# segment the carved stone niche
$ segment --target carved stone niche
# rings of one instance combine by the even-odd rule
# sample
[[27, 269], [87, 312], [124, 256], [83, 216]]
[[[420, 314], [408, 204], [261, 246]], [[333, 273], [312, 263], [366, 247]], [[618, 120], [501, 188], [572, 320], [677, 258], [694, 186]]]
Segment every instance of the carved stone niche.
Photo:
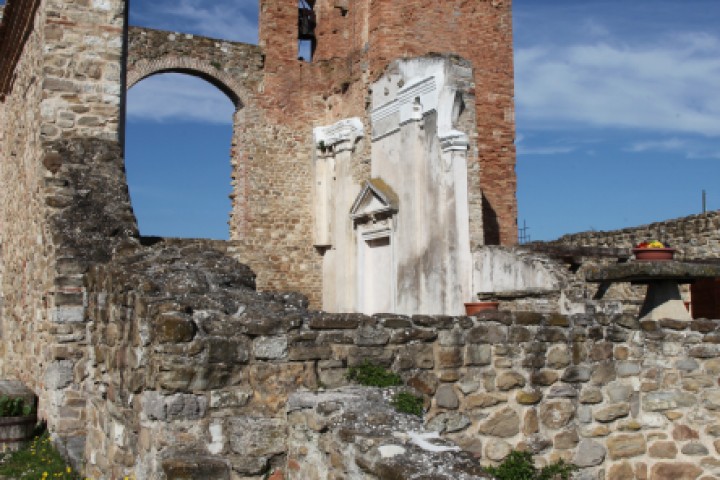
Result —
[[395, 216], [398, 211], [398, 197], [385, 182], [377, 177], [366, 182], [351, 209], [350, 213], [357, 235], [357, 307], [357, 311], [368, 314], [394, 312], [396, 307], [396, 259], [394, 235], [395, 225]]

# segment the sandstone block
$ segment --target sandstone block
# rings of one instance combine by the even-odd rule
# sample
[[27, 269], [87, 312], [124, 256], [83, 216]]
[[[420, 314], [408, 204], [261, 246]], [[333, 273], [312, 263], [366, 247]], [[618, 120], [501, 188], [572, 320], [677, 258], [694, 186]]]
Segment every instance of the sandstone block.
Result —
[[550, 401], [541, 405], [539, 411], [539, 417], [542, 424], [547, 427], [553, 429], [558, 429], [563, 427], [568, 424], [575, 414], [575, 408], [570, 401], [562, 400], [558, 400], [556, 401]]
[[716, 411], [720, 410], [720, 390], [716, 389], [711, 389], [703, 392], [702, 397], [702, 403], [704, 407], [710, 410]]
[[441, 385], [437, 390], [435, 395], [436, 405], [440, 408], [453, 409], [457, 409], [459, 405], [459, 401], [457, 396], [452, 385]]
[[233, 452], [247, 457], [268, 457], [285, 452], [285, 442], [287, 435], [287, 426], [283, 419], [240, 417], [229, 420], [229, 428], [230, 446]]
[[690, 393], [677, 391], [659, 391], [649, 393], [643, 396], [642, 401], [643, 409], [647, 411], [661, 411], [694, 406], [697, 402], [696, 396]]
[[297, 345], [289, 348], [288, 359], [292, 361], [322, 360], [326, 360], [332, 358], [332, 351], [330, 346], [324, 345], [320, 345], [316, 346], [312, 345], [305, 346]]
[[579, 383], [586, 382], [590, 379], [590, 375], [591, 371], [589, 367], [579, 366], [576, 365], [571, 367], [566, 368], [561, 378], [562, 382], [575, 383]]
[[440, 331], [438, 335], [438, 341], [441, 346], [457, 346], [465, 344], [465, 333], [462, 329], [455, 328], [451, 330]]
[[584, 404], [593, 404], [602, 403], [603, 399], [602, 393], [600, 389], [595, 387], [586, 387], [581, 391], [580, 396], [580, 402]]
[[481, 344], [490, 344], [507, 343], [507, 327], [499, 325], [485, 324], [484, 325], [480, 325], [471, 329], [467, 333], [466, 340], [468, 343]]
[[678, 424], [673, 429], [672, 433], [673, 439], [677, 441], [694, 440], [698, 439], [699, 435], [697, 431], [693, 429], [686, 425]]
[[162, 468], [166, 478], [176, 480], [205, 480], [210, 478], [220, 480], [230, 480], [230, 470], [226, 462], [221, 459], [215, 459], [191, 456], [182, 458], [171, 458], [162, 461]]
[[465, 346], [465, 365], [488, 365], [491, 363], [492, 353], [492, 346], [485, 344], [475, 344]]
[[630, 413], [630, 409], [629, 404], [625, 403], [619, 403], [600, 408], [595, 410], [593, 416], [596, 421], [606, 423], [626, 416]]
[[678, 451], [677, 447], [675, 442], [667, 441], [658, 441], [650, 445], [648, 449], [648, 453], [651, 457], [656, 458], [672, 459], [676, 458]]
[[476, 394], [470, 395], [465, 398], [465, 408], [468, 409], [487, 408], [507, 401], [507, 397], [505, 394], [493, 393], [480, 393]]
[[605, 447], [601, 444], [592, 440], [584, 439], [579, 442], [575, 456], [573, 457], [572, 462], [582, 468], [590, 467], [602, 464], [607, 453]]
[[547, 361], [546, 363], [549, 368], [555, 369], [559, 369], [567, 367], [570, 363], [571, 359], [570, 353], [567, 348], [563, 345], [559, 346], [555, 346], [550, 349], [547, 355]]
[[456, 368], [463, 365], [463, 349], [460, 347], [438, 347], [436, 354], [436, 365], [440, 368]]
[[577, 432], [574, 428], [557, 434], [553, 440], [553, 444], [556, 449], [572, 449], [577, 445], [580, 440]]
[[607, 446], [610, 458], [614, 460], [625, 458], [630, 458], [644, 454], [646, 451], [646, 444], [645, 437], [641, 434], [621, 434], [619, 435], [611, 436], [607, 441]]
[[517, 444], [516, 449], [520, 451], [527, 451], [535, 455], [547, 450], [553, 446], [552, 441], [538, 434], [534, 434], [529, 436]]
[[608, 473], [607, 480], [623, 480], [634, 479], [635, 477], [632, 466], [629, 462], [622, 462], [624, 463], [616, 464], [611, 466]]
[[357, 330], [355, 343], [359, 346], [377, 346], [386, 345], [390, 339], [390, 333], [384, 328], [363, 327]]
[[623, 384], [612, 384], [608, 386], [607, 391], [609, 401], [615, 403], [624, 402], [628, 402], [630, 398], [634, 391], [632, 386]]
[[577, 397], [577, 389], [575, 386], [566, 384], [558, 384], [552, 386], [548, 392], [547, 395], [548, 398], [573, 398]]
[[438, 387], [438, 379], [435, 374], [428, 372], [421, 372], [408, 379], [408, 385], [427, 395], [434, 395]]
[[515, 388], [521, 388], [525, 385], [525, 381], [524, 376], [517, 372], [512, 371], [508, 372], [501, 372], [496, 379], [496, 387], [502, 391], [506, 391]]
[[559, 375], [555, 372], [551, 370], [540, 370], [532, 373], [531, 378], [531, 384], [541, 386], [549, 386], [558, 381]]
[[487, 419], [480, 424], [478, 431], [483, 434], [504, 438], [512, 437], [519, 433], [520, 429], [520, 417], [512, 408], [506, 407], [494, 413]]
[[599, 386], [606, 385], [617, 378], [616, 368], [614, 362], [606, 362], [593, 367], [592, 373], [590, 381], [593, 385]]
[[542, 398], [542, 393], [538, 390], [531, 390], [529, 391], [525, 390], [521, 390], [516, 393], [516, 401], [521, 405], [534, 405], [540, 402]]
[[524, 416], [522, 428], [522, 433], [527, 436], [533, 434], [538, 433], [539, 429], [539, 421], [537, 411], [535, 408], [531, 408], [526, 411]]
[[276, 337], [258, 337], [253, 342], [253, 352], [256, 359], [275, 360], [283, 358], [287, 356], [288, 344], [287, 336], [280, 336]]
[[471, 420], [466, 416], [456, 412], [443, 412], [431, 419], [426, 425], [427, 430], [436, 431], [442, 433], [452, 433], [462, 431], [471, 425]]
[[682, 446], [681, 452], [685, 455], [692, 456], [708, 455], [709, 451], [704, 445], [698, 442], [690, 442]]
[[51, 390], [57, 390], [62, 389], [71, 384], [74, 378], [73, 370], [76, 362], [69, 360], [60, 360], [50, 363], [46, 370], [44, 379], [46, 387]]
[[511, 445], [503, 440], [496, 439], [492, 439], [487, 442], [485, 449], [485, 454], [488, 459], [499, 462], [503, 460], [511, 453], [512, 449]]
[[696, 480], [703, 472], [703, 470], [695, 464], [682, 462], [674, 462], [670, 463], [658, 463], [652, 466], [650, 476], [654, 480]]

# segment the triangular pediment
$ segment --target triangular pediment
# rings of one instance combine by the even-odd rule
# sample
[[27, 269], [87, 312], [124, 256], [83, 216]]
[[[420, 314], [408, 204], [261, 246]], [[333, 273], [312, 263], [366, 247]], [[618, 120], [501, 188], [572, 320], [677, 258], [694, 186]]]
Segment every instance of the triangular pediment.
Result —
[[397, 196], [394, 192], [382, 179], [375, 178], [365, 182], [363, 187], [352, 206], [350, 213], [351, 219], [361, 219], [367, 217], [377, 216], [383, 214], [391, 214], [398, 211], [398, 203]]

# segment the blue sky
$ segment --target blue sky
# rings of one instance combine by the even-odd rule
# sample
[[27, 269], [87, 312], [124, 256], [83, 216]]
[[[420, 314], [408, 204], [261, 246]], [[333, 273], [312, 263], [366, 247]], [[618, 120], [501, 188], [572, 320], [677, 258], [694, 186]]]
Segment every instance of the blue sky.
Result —
[[[527, 224], [530, 239], [551, 239], [573, 231], [616, 229], [700, 212], [702, 189], [707, 190], [707, 209], [720, 209], [720, 33], [720, 2], [716, 0], [580, 0], [514, 0], [518, 196], [520, 225]], [[126, 157], [131, 194], [142, 234], [227, 238], [230, 183], [229, 152], [233, 106], [224, 95], [201, 80], [181, 75], [161, 75], [143, 81], [129, 91]], [[253, 0], [132, 0], [131, 24], [253, 43], [257, 42], [257, 2]]]

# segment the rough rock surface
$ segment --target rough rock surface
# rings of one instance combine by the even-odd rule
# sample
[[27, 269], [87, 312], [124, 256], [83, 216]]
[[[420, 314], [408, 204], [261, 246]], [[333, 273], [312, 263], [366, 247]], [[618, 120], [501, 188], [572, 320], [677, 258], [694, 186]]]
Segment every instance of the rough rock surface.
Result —
[[[479, 461], [449, 442], [437, 439], [424, 429], [422, 418], [396, 412], [390, 402], [394, 390], [383, 390], [372, 388], [347, 387], [325, 392], [297, 392], [290, 396], [288, 404], [289, 430], [288, 464], [298, 466], [287, 470], [289, 479], [316, 480], [327, 478], [432, 479], [464, 480], [493, 478], [483, 471]], [[318, 445], [326, 445], [323, 450]]]

